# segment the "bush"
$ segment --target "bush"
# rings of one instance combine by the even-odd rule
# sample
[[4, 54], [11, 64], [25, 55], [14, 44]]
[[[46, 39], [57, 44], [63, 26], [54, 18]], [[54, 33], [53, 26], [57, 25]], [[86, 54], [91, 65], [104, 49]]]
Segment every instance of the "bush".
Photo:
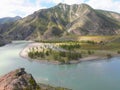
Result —
[[28, 55], [30, 58], [34, 58], [34, 53], [33, 52], [29, 52]]
[[112, 58], [112, 55], [110, 54], [105, 55], [108, 57], [106, 58]]
[[29, 83], [33, 86], [36, 84], [33, 78], [30, 78]]
[[46, 56], [49, 56], [49, 51], [46, 51]]
[[120, 54], [120, 50], [118, 50], [117, 53]]
[[92, 41], [88, 41], [90, 40], [86, 41], [86, 43], [92, 44], [96, 44], [96, 42]]
[[80, 44], [76, 43], [71, 43], [73, 44], [68, 44], [60, 45], [60, 47], [64, 49], [71, 50], [76, 49], [81, 47]]
[[94, 54], [94, 51], [92, 51], [88, 50], [88, 54], [90, 55]]

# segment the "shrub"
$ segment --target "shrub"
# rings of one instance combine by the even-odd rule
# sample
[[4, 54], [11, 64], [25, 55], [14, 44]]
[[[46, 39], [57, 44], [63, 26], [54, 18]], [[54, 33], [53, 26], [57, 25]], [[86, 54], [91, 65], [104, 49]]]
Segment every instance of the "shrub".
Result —
[[33, 86], [36, 84], [33, 78], [30, 78], [29, 83]]
[[89, 55], [94, 54], [94, 51], [92, 51], [88, 50], [88, 53]]
[[112, 55], [110, 54], [105, 55], [108, 57], [106, 58], [112, 58]]
[[120, 54], [120, 50], [118, 50], [117, 53]]
[[60, 47], [64, 49], [71, 50], [76, 49], [81, 47], [80, 44], [76, 43], [72, 43], [74, 44], [68, 44], [60, 45]]

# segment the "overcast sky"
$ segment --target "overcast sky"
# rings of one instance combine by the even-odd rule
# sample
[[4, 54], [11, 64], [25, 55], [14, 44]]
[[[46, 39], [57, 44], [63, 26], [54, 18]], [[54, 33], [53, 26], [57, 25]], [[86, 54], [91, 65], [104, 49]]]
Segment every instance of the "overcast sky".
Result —
[[2, 17], [6, 17], [11, 16], [9, 17], [18, 16], [24, 17], [34, 12], [35, 11], [39, 10], [39, 9], [51, 7], [56, 5], [61, 2], [64, 3], [71, 5], [72, 4], [77, 4], [84, 3], [88, 4], [92, 7], [96, 9], [102, 9], [106, 10], [113, 11], [120, 13], [120, 0], [1, 0], [0, 3], [0, 18]]

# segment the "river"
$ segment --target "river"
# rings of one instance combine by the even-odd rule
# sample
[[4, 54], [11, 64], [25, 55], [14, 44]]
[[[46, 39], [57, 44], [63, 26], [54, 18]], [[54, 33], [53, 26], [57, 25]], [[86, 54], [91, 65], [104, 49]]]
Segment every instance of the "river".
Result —
[[41, 83], [48, 84], [55, 86], [60, 86], [70, 88], [74, 90], [120, 90], [120, 57], [115, 57], [108, 60], [91, 61], [79, 63], [80, 64], [64, 65], [59, 65], [45, 64], [34, 61], [30, 61], [19, 56], [20, 51], [27, 45], [30, 43], [28, 42], [14, 42], [12, 43], [2, 47], [0, 47], [0, 76], [1, 76], [11, 71], [21, 67], [24, 67], [28, 73], [31, 73], [36, 80]]

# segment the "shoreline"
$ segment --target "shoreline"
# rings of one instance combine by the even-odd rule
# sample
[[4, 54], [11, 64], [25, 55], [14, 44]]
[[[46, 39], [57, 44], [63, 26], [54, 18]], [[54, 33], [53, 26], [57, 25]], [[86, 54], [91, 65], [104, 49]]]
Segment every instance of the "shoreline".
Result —
[[[55, 61], [43, 60], [32, 59], [28, 57], [28, 49], [34, 46], [43, 45], [43, 43], [35, 43], [37, 42], [29, 44], [24, 48], [23, 47], [23, 51], [22, 49], [19, 54], [20, 56], [21, 57], [26, 59], [30, 61], [36, 61], [41, 63], [50, 64], [52, 64], [59, 65], [64, 64], [58, 61]], [[109, 58], [100, 56], [91, 55], [91, 56], [81, 58], [78, 60], [73, 60], [68, 63], [64, 63], [65, 64], [77, 64], [81, 62], [90, 61], [97, 61], [106, 59], [110, 59]], [[118, 55], [113, 55], [111, 58], [118, 56], [120, 56], [120, 55], [116, 54]]]

